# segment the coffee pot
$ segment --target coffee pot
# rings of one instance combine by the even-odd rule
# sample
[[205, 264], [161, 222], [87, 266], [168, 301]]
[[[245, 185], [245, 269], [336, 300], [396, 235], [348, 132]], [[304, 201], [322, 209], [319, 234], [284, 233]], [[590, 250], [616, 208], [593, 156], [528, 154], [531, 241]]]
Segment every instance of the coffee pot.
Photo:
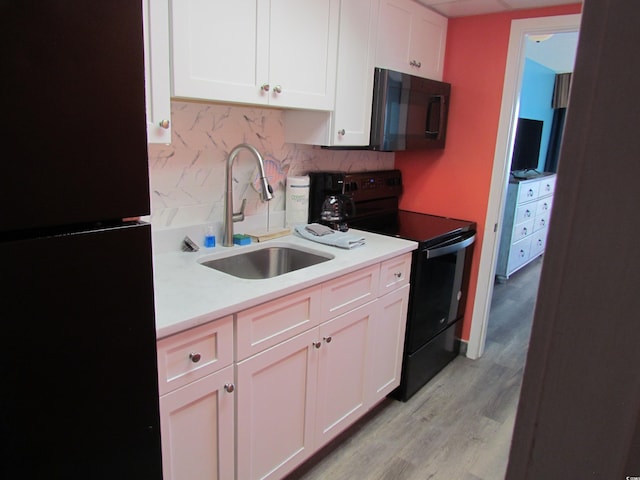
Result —
[[323, 202], [320, 213], [320, 223], [328, 226], [335, 230], [344, 231], [348, 231], [348, 226], [346, 221], [349, 216], [355, 214], [355, 206], [353, 200], [349, 197], [345, 195], [327, 195]]

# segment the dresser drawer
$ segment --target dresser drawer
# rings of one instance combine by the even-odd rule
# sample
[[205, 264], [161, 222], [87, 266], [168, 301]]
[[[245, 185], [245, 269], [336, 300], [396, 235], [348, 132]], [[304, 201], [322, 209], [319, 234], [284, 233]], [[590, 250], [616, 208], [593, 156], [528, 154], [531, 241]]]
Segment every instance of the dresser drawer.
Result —
[[544, 252], [546, 245], [546, 240], [548, 231], [547, 227], [539, 230], [535, 232], [531, 239], [530, 258], [534, 258]]
[[539, 215], [544, 213], [548, 214], [551, 210], [552, 205], [553, 201], [553, 197], [547, 197], [541, 199], [536, 203], [535, 214], [535, 215]]
[[315, 286], [268, 302], [238, 313], [236, 319], [237, 323], [236, 336], [238, 361], [244, 359], [318, 325], [320, 317], [321, 286]]
[[551, 195], [554, 193], [555, 189], [556, 176], [550, 176], [552, 177], [545, 178], [539, 182], [540, 187], [539, 188], [539, 192], [537, 196], [542, 197], [546, 195]]
[[515, 225], [513, 233], [512, 242], [516, 242], [532, 234], [534, 230], [534, 218], [532, 218], [525, 222]]
[[534, 232], [537, 232], [539, 230], [547, 227], [549, 223], [550, 214], [551, 213], [547, 212], [536, 216], [534, 220], [533, 229]]
[[373, 300], [378, 296], [380, 272], [380, 265], [376, 265], [342, 276], [335, 280], [329, 281], [322, 286], [322, 315], [323, 321], [332, 318]]
[[194, 381], [229, 365], [233, 362], [233, 316], [229, 316], [160, 340], [157, 345], [159, 384], [159, 390], [160, 396]]
[[507, 270], [509, 274], [527, 262], [530, 256], [531, 242], [531, 237], [529, 237], [517, 242], [511, 246]]
[[540, 185], [539, 182], [532, 182], [530, 183], [526, 183], [520, 184], [517, 201], [518, 205], [538, 198]]
[[386, 261], [381, 264], [380, 270], [379, 295], [381, 296], [398, 288], [408, 283], [410, 278], [412, 253], [409, 253]]
[[529, 203], [518, 207], [515, 214], [514, 220], [514, 224], [519, 224], [527, 221], [535, 217], [537, 207], [537, 203]]

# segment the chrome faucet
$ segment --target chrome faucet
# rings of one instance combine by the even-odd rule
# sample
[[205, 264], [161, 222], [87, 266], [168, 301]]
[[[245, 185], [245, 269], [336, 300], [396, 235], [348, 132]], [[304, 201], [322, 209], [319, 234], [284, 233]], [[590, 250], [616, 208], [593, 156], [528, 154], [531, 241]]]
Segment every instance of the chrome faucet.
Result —
[[232, 166], [236, 157], [241, 150], [246, 149], [252, 153], [258, 164], [260, 175], [262, 198], [263, 202], [273, 199], [273, 190], [267, 180], [264, 168], [264, 162], [262, 157], [255, 147], [245, 143], [238, 145], [232, 149], [228, 156], [226, 166], [226, 181], [224, 231], [222, 245], [226, 247], [233, 246], [233, 223], [244, 220], [244, 211], [247, 199], [243, 199], [240, 212], [233, 212], [232, 171]]

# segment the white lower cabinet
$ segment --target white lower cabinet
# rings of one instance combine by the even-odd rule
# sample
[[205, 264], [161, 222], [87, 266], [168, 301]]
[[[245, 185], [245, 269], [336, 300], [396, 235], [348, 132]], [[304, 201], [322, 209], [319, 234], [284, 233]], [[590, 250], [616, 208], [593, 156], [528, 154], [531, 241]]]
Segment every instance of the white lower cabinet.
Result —
[[160, 340], [157, 345], [160, 400], [160, 416], [164, 480], [225, 480], [234, 478], [235, 420], [235, 388], [233, 358], [233, 317], [229, 316]]
[[[407, 310], [411, 253], [337, 277], [321, 284], [281, 297], [230, 316], [159, 341], [158, 347], [164, 479], [281, 479], [355, 421], [399, 385]], [[235, 350], [235, 363], [229, 358]]]
[[320, 447], [334, 437], [357, 419], [369, 407], [367, 376], [372, 349], [372, 336], [371, 327], [377, 304], [372, 302], [327, 322], [319, 327], [318, 341], [321, 346], [318, 350], [319, 354], [316, 425], [316, 446]]
[[[283, 297], [238, 314], [237, 340], [250, 337], [241, 330], [253, 328], [251, 319], [272, 317], [270, 313], [293, 317], [288, 321], [279, 320], [282, 325], [299, 325], [305, 322], [310, 326], [308, 330], [239, 362], [237, 368], [237, 479], [281, 479], [355, 421], [399, 385], [409, 289], [409, 277], [411, 254], [338, 277], [322, 284], [320, 296], [316, 288]], [[396, 288], [390, 291], [390, 283], [380, 286], [381, 272], [395, 272]], [[316, 316], [319, 308], [319, 323], [307, 320], [310, 311]], [[280, 335], [283, 330], [278, 326], [270, 335]], [[238, 341], [237, 351], [244, 351], [243, 342]], [[293, 305], [306, 305], [300, 308]]]
[[[406, 282], [403, 286], [385, 295], [377, 300], [376, 313], [372, 320], [371, 329], [371, 354], [369, 360], [369, 372], [370, 376], [368, 396], [371, 405], [391, 392], [399, 385], [400, 381], [408, 305], [409, 291], [410, 285]], [[406, 278], [410, 278], [407, 273]]]
[[237, 478], [242, 480], [268, 478], [279, 479], [311, 455], [313, 451], [315, 396], [318, 357], [314, 346], [317, 336], [317, 328], [301, 334], [239, 363], [237, 367], [238, 383], [237, 401], [238, 405], [237, 428]]
[[207, 376], [167, 394], [160, 398], [161, 430], [164, 480], [218, 479], [223, 480], [234, 478], [234, 414], [235, 410], [232, 386], [234, 382], [233, 366], [231, 365], [218, 372]]

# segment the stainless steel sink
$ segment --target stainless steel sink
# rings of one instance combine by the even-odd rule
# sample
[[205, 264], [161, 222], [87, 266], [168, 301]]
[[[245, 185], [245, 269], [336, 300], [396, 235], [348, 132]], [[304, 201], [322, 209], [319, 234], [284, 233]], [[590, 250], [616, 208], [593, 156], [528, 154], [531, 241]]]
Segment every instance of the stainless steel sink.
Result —
[[265, 279], [274, 277], [330, 260], [333, 256], [313, 253], [291, 247], [273, 246], [240, 253], [222, 258], [202, 261], [201, 265], [244, 279]]

